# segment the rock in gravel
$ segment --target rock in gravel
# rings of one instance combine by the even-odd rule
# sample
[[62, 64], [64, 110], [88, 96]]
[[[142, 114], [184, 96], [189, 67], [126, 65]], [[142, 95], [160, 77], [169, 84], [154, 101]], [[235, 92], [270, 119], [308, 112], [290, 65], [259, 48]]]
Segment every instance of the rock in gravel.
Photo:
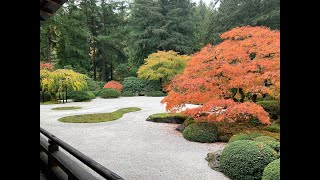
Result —
[[206, 158], [205, 158], [208, 162], [209, 167], [217, 171], [220, 171], [219, 167], [220, 159], [221, 154], [223, 149], [219, 149], [221, 150], [217, 150], [213, 152], [208, 153]]

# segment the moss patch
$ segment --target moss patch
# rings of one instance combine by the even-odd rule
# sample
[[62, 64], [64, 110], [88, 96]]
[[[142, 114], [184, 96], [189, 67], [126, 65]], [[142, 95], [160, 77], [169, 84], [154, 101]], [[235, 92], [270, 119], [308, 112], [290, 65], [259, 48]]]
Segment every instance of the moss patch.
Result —
[[69, 116], [58, 119], [60, 122], [79, 123], [94, 123], [110, 121], [116, 120], [122, 117], [123, 115], [123, 114], [131, 112], [140, 111], [141, 109], [137, 107], [130, 107], [128, 108], [123, 108], [113, 112], [109, 113], [103, 113], [91, 114], [79, 115]]
[[150, 115], [146, 120], [148, 121], [164, 123], [171, 123], [182, 124], [188, 117], [189, 116], [178, 114], [180, 113], [158, 113], [156, 114]]
[[53, 108], [50, 110], [71, 110], [80, 109], [83, 107], [75, 106], [70, 106], [66, 107], [59, 107]]

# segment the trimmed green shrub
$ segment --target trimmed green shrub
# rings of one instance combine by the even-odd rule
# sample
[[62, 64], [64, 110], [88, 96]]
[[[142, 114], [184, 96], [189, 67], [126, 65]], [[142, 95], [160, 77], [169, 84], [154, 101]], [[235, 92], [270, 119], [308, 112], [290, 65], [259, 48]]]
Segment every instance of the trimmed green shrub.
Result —
[[49, 92], [46, 92], [40, 91], [40, 102], [46, 102], [51, 100], [51, 96]]
[[101, 94], [101, 98], [116, 98], [120, 96], [120, 92], [115, 89], [109, 88], [105, 88], [103, 92]]
[[156, 113], [158, 114], [153, 114], [149, 116], [146, 120], [148, 121], [164, 123], [171, 123], [182, 124], [188, 117], [188, 116], [177, 113]]
[[131, 97], [136, 95], [131, 91], [124, 91], [126, 92], [122, 92], [121, 95], [122, 96], [127, 97]]
[[137, 77], [128, 77], [123, 79], [125, 80], [122, 83], [122, 90], [123, 92], [128, 91], [130, 91], [134, 93], [137, 92], [142, 92], [144, 87], [146, 86], [146, 81], [138, 79]]
[[184, 138], [190, 141], [200, 142], [205, 143], [212, 143], [218, 141], [218, 134], [217, 136], [218, 131], [216, 125], [212, 123], [204, 122], [198, 122], [191, 124], [184, 129], [182, 133]]
[[94, 94], [92, 92], [84, 91], [75, 91], [71, 93], [69, 93], [71, 94], [67, 97], [73, 99], [74, 102], [77, 102], [90, 101], [90, 100], [95, 98]]
[[168, 94], [161, 92], [163, 91], [152, 91], [150, 92], [146, 92], [145, 95], [147, 96], [156, 97], [160, 97], [165, 96]]
[[256, 132], [253, 132], [249, 133], [241, 133], [233, 135], [229, 140], [229, 144], [231, 142], [242, 140], [253, 140], [257, 137], [263, 136], [263, 134]]
[[223, 150], [220, 159], [220, 165], [219, 167], [223, 173], [229, 177], [234, 180], [257, 180], [262, 178], [262, 174], [265, 167], [271, 162], [277, 158], [277, 153], [273, 149], [266, 145], [262, 143], [248, 140], [239, 140], [241, 141], [230, 142]]
[[270, 132], [272, 132], [279, 133], [280, 131], [280, 125], [278, 124], [272, 124], [271, 126], [267, 126], [263, 129]]
[[256, 103], [258, 104], [264, 108], [264, 110], [268, 112], [271, 119], [278, 119], [280, 116], [280, 101], [271, 100], [269, 101], [260, 101]]
[[162, 86], [160, 82], [161, 81], [153, 80], [144, 80], [145, 86], [143, 89], [144, 92], [160, 91], [162, 90]]
[[89, 78], [87, 80], [88, 90], [91, 91], [100, 91], [101, 89], [99, 81], [94, 81], [93, 79]]
[[96, 97], [97, 97], [100, 91], [89, 91], [92, 92], [95, 96]]
[[180, 125], [175, 129], [178, 131], [183, 132], [184, 129], [188, 126], [194, 123], [196, 123], [196, 121], [191, 117], [187, 117], [187, 119]]
[[263, 173], [262, 180], [280, 180], [280, 158], [278, 159], [273, 161], [267, 165], [264, 169]]
[[266, 143], [264, 144], [268, 145], [277, 152], [281, 151], [280, 150], [280, 142], [279, 142], [275, 139], [271, 137], [267, 136], [259, 136], [261, 137], [256, 137], [254, 140], [254, 141], [259, 142]]
[[271, 141], [275, 141], [277, 140], [269, 136], [259, 136], [255, 138], [254, 139], [254, 140], [260, 142]]

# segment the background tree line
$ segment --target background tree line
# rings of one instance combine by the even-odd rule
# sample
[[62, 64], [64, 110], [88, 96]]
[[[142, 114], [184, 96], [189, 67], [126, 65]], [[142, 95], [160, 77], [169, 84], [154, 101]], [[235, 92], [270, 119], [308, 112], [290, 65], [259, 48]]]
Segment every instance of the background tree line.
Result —
[[191, 55], [207, 44], [215, 45], [221, 42], [220, 34], [235, 27], [247, 25], [254, 26], [264, 26], [274, 29], [280, 29], [280, 0], [214, 0], [208, 5], [201, 1], [197, 4], [190, 0], [69, 0], [62, 8], [41, 27], [40, 42], [40, 61], [54, 63], [57, 68], [72, 69], [77, 72], [85, 74], [95, 80], [104, 81], [116, 80], [120, 81], [129, 76], [135, 76], [138, 69], [144, 62], [148, 55], [158, 50], [165, 51], [173, 50], [183, 55]]

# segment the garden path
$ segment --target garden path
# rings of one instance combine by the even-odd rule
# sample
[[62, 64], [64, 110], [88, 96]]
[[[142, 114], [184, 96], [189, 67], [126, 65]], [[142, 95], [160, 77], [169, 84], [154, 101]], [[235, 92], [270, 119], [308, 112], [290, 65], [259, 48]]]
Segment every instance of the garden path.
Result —
[[[160, 102], [163, 97], [121, 97], [114, 99], [105, 99], [97, 98], [89, 102], [73, 102], [65, 104], [45, 105], [40, 105], [40, 126], [101, 164], [112, 171], [118, 174], [127, 180], [228, 180], [228, 178], [221, 173], [213, 170], [208, 166], [205, 158], [207, 153], [224, 147], [225, 143], [199, 143], [187, 141], [183, 138], [181, 133], [175, 130], [178, 125], [170, 124], [149, 122], [145, 120], [149, 115], [162, 112], [165, 112], [165, 108]], [[88, 124], [89, 123], [63, 123], [56, 120], [62, 117], [71, 115], [95, 113], [110, 112], [126, 107], [141, 107], [141, 111], [124, 114], [122, 118], [114, 121]], [[54, 107], [61, 107], [63, 106], [81, 106], [83, 109], [60, 111], [50, 109]]]

